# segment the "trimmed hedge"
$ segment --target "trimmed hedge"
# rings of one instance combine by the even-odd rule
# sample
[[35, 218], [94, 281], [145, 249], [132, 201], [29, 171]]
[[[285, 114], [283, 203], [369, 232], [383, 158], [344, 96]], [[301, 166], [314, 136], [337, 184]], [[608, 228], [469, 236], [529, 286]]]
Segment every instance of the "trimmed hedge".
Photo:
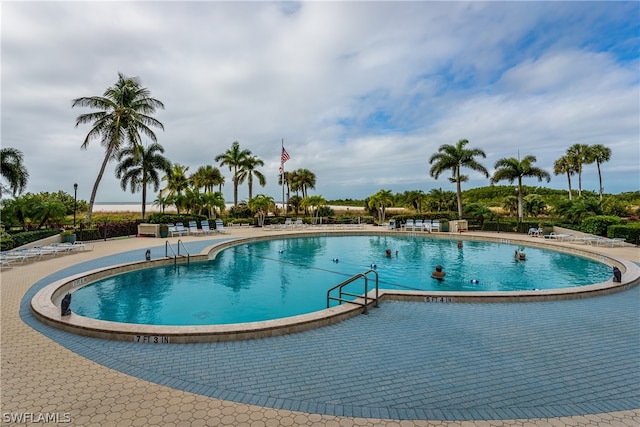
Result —
[[40, 230], [14, 233], [10, 234], [7, 239], [4, 235], [0, 239], [0, 246], [3, 250], [7, 250], [34, 242], [60, 233], [60, 229], [44, 229]]
[[616, 216], [607, 216], [599, 215], [584, 219], [580, 226], [580, 231], [587, 233], [596, 235], [603, 236], [607, 235], [609, 226], [622, 224], [623, 220]]
[[627, 243], [631, 243], [636, 245], [640, 245], [640, 222], [637, 221], [626, 224], [612, 225], [607, 228], [607, 237], [612, 238], [624, 238]]

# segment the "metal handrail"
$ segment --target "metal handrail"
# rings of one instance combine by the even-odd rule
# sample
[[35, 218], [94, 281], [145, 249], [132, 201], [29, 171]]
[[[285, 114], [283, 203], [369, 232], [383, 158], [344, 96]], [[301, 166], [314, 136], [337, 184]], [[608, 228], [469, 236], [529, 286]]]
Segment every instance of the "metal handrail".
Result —
[[190, 259], [190, 255], [186, 248], [184, 244], [181, 240], [178, 240], [177, 247], [178, 252], [176, 253], [173, 248], [169, 241], [165, 241], [165, 257], [169, 258], [169, 249], [170, 249], [173, 256], [174, 262], [174, 266], [177, 265], [177, 257], [180, 256], [184, 256], [180, 254], [180, 247], [181, 243], [183, 248], [186, 254], [187, 260], [187, 265], [189, 265]]
[[187, 257], [187, 265], [189, 265], [190, 261], [190, 255], [186, 247], [180, 238], [177, 243], [178, 249], [178, 255], [180, 255], [180, 248], [181, 244]]
[[[368, 305], [370, 299], [374, 302], [374, 307], [378, 307], [379, 291], [379, 281], [378, 272], [375, 270], [369, 270], [365, 272], [357, 274], [331, 288], [327, 292], [327, 308], [330, 308], [330, 300], [339, 301], [339, 305], [345, 302], [363, 306], [364, 310], [363, 314], [368, 314]], [[356, 294], [344, 291], [343, 288], [347, 285], [361, 278], [364, 278], [364, 297], [361, 294]], [[370, 273], [375, 273], [375, 298], [368, 298], [368, 279], [367, 275]], [[343, 298], [343, 296], [351, 296], [361, 298], [363, 297], [364, 299], [364, 303], [353, 300]], [[331, 296], [331, 292], [339, 288], [339, 297]]]

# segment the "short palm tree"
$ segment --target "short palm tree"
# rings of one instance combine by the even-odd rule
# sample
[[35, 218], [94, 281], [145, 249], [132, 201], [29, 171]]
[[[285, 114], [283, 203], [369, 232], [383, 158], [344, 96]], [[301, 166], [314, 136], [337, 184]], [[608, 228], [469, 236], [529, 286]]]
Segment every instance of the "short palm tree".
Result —
[[258, 226], [263, 227], [265, 218], [269, 211], [272, 210], [275, 205], [274, 200], [272, 197], [263, 194], [259, 194], [255, 197], [249, 199], [248, 204], [249, 209], [257, 215], [258, 219]]
[[160, 191], [160, 195], [164, 197], [175, 205], [178, 212], [179, 213], [184, 204], [184, 192], [190, 187], [190, 181], [187, 174], [189, 167], [178, 164], [173, 164], [170, 171], [161, 179], [166, 182], [166, 186]]
[[386, 213], [386, 208], [392, 206], [393, 206], [394, 200], [391, 190], [384, 190], [384, 189], [369, 197], [368, 204], [368, 208], [375, 208], [378, 213], [378, 218], [380, 223], [384, 222]]
[[238, 206], [238, 195], [239, 175], [239, 171], [247, 158], [251, 156], [251, 151], [246, 149], [241, 149], [238, 141], [233, 141], [231, 148], [224, 153], [215, 157], [215, 161], [220, 162], [221, 166], [228, 165], [229, 170], [233, 172], [232, 176], [234, 191], [234, 206]]
[[320, 211], [320, 207], [328, 205], [326, 199], [320, 195], [315, 195], [313, 196], [309, 196], [304, 199], [302, 203], [305, 208], [309, 207], [312, 208], [312, 215], [314, 218], [314, 223], [315, 225], [319, 217]]
[[125, 192], [128, 184], [132, 193], [142, 190], [142, 220], [145, 220], [146, 211], [147, 189], [149, 185], [153, 185], [153, 191], [158, 191], [160, 184], [160, 178], [159, 171], [169, 173], [171, 169], [171, 163], [167, 158], [162, 155], [164, 149], [159, 143], [152, 143], [146, 147], [139, 145], [125, 148], [118, 152], [117, 159], [120, 163], [116, 166], [116, 177], [121, 180], [121, 187]]
[[28, 172], [23, 163], [23, 153], [19, 150], [12, 148], [2, 148], [0, 151], [0, 174], [8, 182], [7, 186], [1, 185], [0, 198], [1, 199], [3, 193], [11, 193], [14, 197], [22, 193], [26, 187], [29, 176]]
[[503, 158], [498, 160], [495, 164], [495, 171], [490, 183], [494, 184], [502, 180], [507, 180], [511, 183], [517, 180], [518, 202], [518, 218], [521, 222], [523, 218], [523, 203], [522, 178], [533, 177], [537, 178], [539, 182], [545, 179], [549, 183], [550, 177], [549, 173], [540, 168], [533, 166], [536, 161], [536, 156], [529, 155], [520, 160], [516, 158]]
[[150, 91], [146, 88], [142, 87], [140, 79], [136, 77], [128, 77], [119, 72], [117, 82], [106, 90], [102, 96], [81, 97], [73, 100], [72, 107], [87, 107], [100, 110], [95, 112], [78, 115], [76, 119], [76, 128], [81, 124], [91, 123], [92, 127], [81, 146], [85, 150], [92, 139], [98, 139], [105, 150], [104, 159], [93, 187], [88, 207], [86, 220], [88, 224], [91, 220], [92, 212], [99, 184], [109, 161], [117, 157], [119, 151], [126, 147], [132, 147], [141, 144], [141, 133], [157, 143], [157, 138], [151, 127], [164, 128], [163, 124], [151, 116], [159, 108], [164, 108], [162, 102], [150, 96]]
[[243, 163], [242, 163], [238, 178], [238, 183], [242, 184], [246, 179], [248, 183], [248, 196], [250, 200], [252, 197], [253, 177], [255, 176], [258, 180], [259, 185], [263, 187], [266, 185], [266, 179], [264, 175], [256, 168], [259, 166], [264, 166], [264, 161], [256, 156], [248, 156]]
[[463, 210], [462, 207], [462, 198], [461, 183], [469, 178], [461, 174], [462, 167], [466, 167], [476, 171], [481, 172], [484, 176], [489, 177], [489, 174], [486, 168], [475, 160], [475, 157], [479, 157], [486, 158], [484, 151], [478, 148], [465, 148], [469, 141], [465, 139], [461, 139], [455, 146], [446, 144], [440, 146], [437, 153], [433, 154], [428, 162], [433, 165], [428, 173], [437, 180], [442, 172], [451, 171], [452, 173], [451, 181], [456, 183], [456, 188], [459, 219], [462, 219]]
[[597, 166], [599, 179], [599, 192], [600, 202], [603, 198], [603, 192], [602, 177], [600, 165], [605, 162], [609, 161], [611, 157], [611, 149], [600, 144], [595, 144], [597, 145], [589, 146], [589, 157], [595, 161]]

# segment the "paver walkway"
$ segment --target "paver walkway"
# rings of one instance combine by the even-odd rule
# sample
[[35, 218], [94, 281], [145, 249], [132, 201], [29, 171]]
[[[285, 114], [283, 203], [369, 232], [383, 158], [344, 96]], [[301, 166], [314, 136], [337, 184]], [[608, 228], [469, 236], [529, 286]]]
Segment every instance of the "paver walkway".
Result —
[[[24, 321], [73, 352], [38, 334], [13, 317], [6, 326], [5, 305], [5, 279], [2, 284], [2, 399], [3, 425], [6, 413], [68, 413], [75, 425], [167, 425], [182, 422], [186, 425], [396, 425], [400, 422], [409, 425], [483, 425], [485, 419], [488, 425], [638, 425], [640, 405], [639, 316], [640, 287], [605, 297], [541, 303], [494, 304], [436, 304], [384, 302], [380, 308], [337, 325], [293, 335], [242, 342], [158, 346], [100, 340], [72, 335], [32, 322], [22, 299]], [[117, 256], [118, 262], [140, 254], [121, 251]], [[116, 259], [88, 260], [85, 267]], [[22, 297], [34, 291], [22, 289]], [[206, 246], [202, 239], [194, 244]], [[475, 420], [454, 422], [444, 420]]]

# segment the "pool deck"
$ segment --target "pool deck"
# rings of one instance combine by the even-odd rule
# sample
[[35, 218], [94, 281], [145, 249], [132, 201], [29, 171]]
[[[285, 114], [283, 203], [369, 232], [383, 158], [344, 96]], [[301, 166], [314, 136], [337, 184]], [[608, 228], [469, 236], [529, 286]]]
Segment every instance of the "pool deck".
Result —
[[[24, 306], [33, 286], [63, 270], [95, 268], [101, 261], [124, 262], [151, 248], [155, 256], [164, 252], [163, 239], [133, 238], [96, 242], [92, 251], [54, 257], [2, 271], [0, 278], [1, 322], [1, 348], [0, 407], [3, 425], [41, 425], [44, 417], [81, 426], [137, 425], [322, 426], [640, 426], [639, 363], [640, 316], [639, 287], [613, 295], [579, 300], [535, 303], [447, 304], [386, 303], [369, 316], [362, 316], [325, 328], [286, 336], [232, 343], [180, 344], [161, 346], [116, 342], [72, 335], [38, 323]], [[640, 263], [640, 248], [631, 246], [593, 247], [587, 249]], [[230, 228], [230, 234], [216, 238], [236, 238], [279, 234], [252, 228]], [[208, 248], [210, 237], [181, 237], [191, 248]], [[545, 241], [544, 245], [576, 248], [584, 245]], [[430, 365], [432, 382], [425, 388], [425, 365]], [[521, 241], [539, 244], [543, 239], [518, 235]], [[472, 232], [464, 236], [497, 236], [493, 234]], [[541, 320], [534, 328], [527, 328], [527, 318], [531, 324]], [[524, 319], [522, 324], [508, 323], [516, 319]], [[554, 416], [565, 411], [570, 416]], [[467, 324], [470, 331], [460, 333]]]

